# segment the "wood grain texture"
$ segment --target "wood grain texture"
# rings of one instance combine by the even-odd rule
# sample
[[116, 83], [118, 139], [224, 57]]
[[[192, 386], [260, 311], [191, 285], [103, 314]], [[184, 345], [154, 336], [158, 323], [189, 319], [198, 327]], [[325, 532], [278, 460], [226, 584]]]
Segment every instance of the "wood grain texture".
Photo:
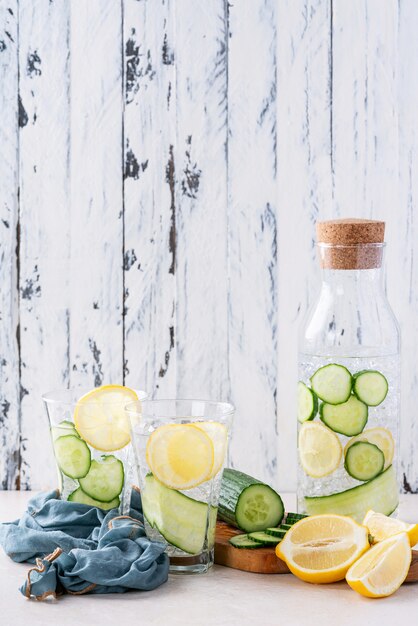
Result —
[[21, 488], [47, 486], [55, 476], [48, 426], [40, 394], [56, 387], [67, 387], [69, 383], [69, 321], [71, 302], [69, 295], [70, 218], [69, 177], [69, 148], [70, 144], [69, 109], [69, 5], [38, 1], [19, 4], [19, 96], [21, 101], [20, 132], [20, 267], [19, 271], [21, 379], [21, 433], [22, 441]]
[[18, 26], [17, 1], [7, 2], [3, 0], [0, 3], [0, 140], [1, 149], [0, 170], [0, 353], [0, 489], [14, 489], [20, 487], [20, 388], [18, 339], [20, 334], [18, 319], [18, 297], [19, 247], [18, 164], [18, 128], [19, 114], [17, 93], [18, 89]]
[[332, 217], [332, 164], [330, 127], [332, 116], [331, 106], [332, 92], [330, 64], [331, 46], [331, 5], [320, 0], [298, 2], [297, 12], [291, 0], [278, 5], [278, 182], [278, 424], [278, 448], [279, 488], [286, 490], [296, 488], [297, 457], [296, 452], [296, 396], [298, 331], [304, 316], [319, 286], [319, 271], [316, 257], [314, 224], [319, 217]]
[[227, 190], [226, 183], [227, 169], [226, 152], [227, 130], [227, 26], [224, 0], [214, 0], [209, 3], [197, 3], [192, 0], [178, 0], [176, 4], [176, 68], [177, 142], [175, 150], [176, 176], [176, 307], [177, 393], [179, 397], [202, 397], [225, 400], [230, 394], [228, 375], [228, 317], [227, 304], [228, 282], [227, 257]]
[[91, 1], [71, 3], [71, 157], [70, 162], [71, 228], [70, 232], [71, 246], [70, 289], [72, 304], [70, 319], [70, 361], [72, 385], [90, 387], [106, 383], [120, 383], [123, 379], [123, 199], [122, 187], [123, 155], [122, 130], [123, 111], [122, 54], [122, 6], [120, 2]]
[[403, 488], [418, 491], [418, 435], [414, 417], [418, 391], [415, 357], [418, 341], [416, 185], [418, 93], [416, 85], [418, 7], [415, 0], [353, 0], [254, 0], [197, 2], [193, 0], [77, 0], [63, 2], [0, 0], [0, 262], [0, 487], [41, 488], [49, 479], [52, 461], [38, 452], [48, 436], [40, 396], [51, 387], [84, 386], [123, 381], [157, 396], [200, 396], [233, 400], [237, 408], [231, 463], [287, 491], [296, 487], [295, 381], [297, 377], [297, 330], [319, 282], [314, 245], [314, 223], [318, 219], [353, 215], [387, 220], [387, 290], [403, 331], [402, 427]]
[[238, 549], [234, 547], [229, 543], [229, 539], [234, 536], [242, 532], [222, 522], [217, 522], [216, 530], [214, 559], [216, 564], [248, 572], [268, 574], [280, 574], [289, 573], [289, 570], [285, 563], [276, 556], [274, 547], [251, 549]]
[[276, 102], [277, 98], [276, 1], [267, 0], [262, 2], [237, 4], [229, 6], [228, 85], [228, 229], [229, 297], [228, 302], [229, 324], [229, 368], [232, 399], [236, 406], [235, 433], [231, 449], [231, 461], [234, 466], [276, 485], [277, 481], [277, 336], [278, 332], [277, 197], [277, 123]]
[[126, 383], [166, 397], [175, 397], [176, 373], [176, 351], [175, 340], [176, 318], [176, 210], [175, 189], [176, 165], [174, 157], [176, 138], [176, 85], [174, 39], [174, 3], [166, 0], [139, 3], [134, 0], [129, 0], [124, 3], [124, 269], [124, 359]]

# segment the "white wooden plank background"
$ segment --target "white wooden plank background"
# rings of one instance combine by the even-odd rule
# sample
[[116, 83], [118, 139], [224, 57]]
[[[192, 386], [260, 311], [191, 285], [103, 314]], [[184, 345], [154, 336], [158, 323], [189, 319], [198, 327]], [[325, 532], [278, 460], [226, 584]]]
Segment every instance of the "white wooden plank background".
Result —
[[39, 395], [51, 387], [125, 381], [161, 397], [175, 394], [230, 399], [238, 406], [230, 462], [286, 490], [296, 487], [295, 396], [298, 327], [313, 294], [318, 276], [313, 241], [315, 220], [345, 215], [386, 218], [388, 247], [388, 291], [403, 331], [402, 453], [405, 491], [418, 491], [418, 432], [415, 422], [418, 388], [415, 354], [418, 348], [417, 227], [416, 211], [418, 148], [418, 47], [418, 3], [413, 0], [253, 0], [196, 2], [192, 0], [33, 0], [0, 0], [0, 281], [0, 488], [38, 488], [54, 481], [52, 462], [43, 451], [47, 430]]

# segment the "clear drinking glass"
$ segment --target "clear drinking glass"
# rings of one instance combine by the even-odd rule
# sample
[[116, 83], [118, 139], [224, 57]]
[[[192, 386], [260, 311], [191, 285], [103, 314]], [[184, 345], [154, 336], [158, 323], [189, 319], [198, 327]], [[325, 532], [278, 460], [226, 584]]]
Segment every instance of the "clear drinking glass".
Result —
[[[309, 514], [329, 512], [348, 514], [361, 521], [368, 509], [372, 508], [386, 514], [394, 513], [398, 504], [399, 412], [400, 394], [400, 344], [399, 327], [386, 296], [383, 277], [383, 257], [385, 245], [383, 241], [356, 243], [356, 236], [360, 239], [364, 236], [364, 227], [375, 228], [375, 222], [362, 223], [355, 219], [351, 235], [355, 243], [346, 243], [345, 225], [352, 223], [344, 220], [332, 222], [333, 233], [339, 233], [335, 241], [317, 243], [322, 271], [322, 284], [318, 298], [308, 312], [299, 336], [298, 437], [299, 458], [298, 477], [298, 510]], [[344, 366], [353, 377], [351, 393], [346, 402], [332, 404], [330, 399], [317, 397], [313, 376], [319, 369], [332, 364]], [[331, 389], [335, 381], [330, 375], [334, 370], [322, 370], [323, 381], [319, 397]], [[365, 371], [378, 373], [363, 378], [363, 386], [354, 383], [358, 374]], [[323, 473], [309, 468], [319, 464], [320, 460], [324, 465]], [[312, 391], [314, 400], [312, 414], [309, 416]], [[367, 446], [350, 447], [360, 442], [371, 444]], [[352, 490], [368, 483], [367, 488]], [[330, 232], [325, 221], [325, 233]]]
[[164, 542], [170, 559], [170, 572], [195, 573], [206, 572], [213, 563], [217, 508], [224, 464], [226, 457], [229, 433], [235, 408], [228, 403], [199, 400], [172, 400], [148, 401], [128, 404], [126, 408], [131, 421], [133, 447], [137, 465], [146, 533], [152, 539]]
[[[75, 389], [51, 391], [42, 396], [49, 420], [52, 442], [57, 466], [58, 484], [61, 499], [87, 504], [105, 509], [117, 508], [124, 513], [129, 512], [131, 489], [134, 478], [132, 474], [133, 464], [130, 460], [131, 441], [130, 426], [125, 410], [126, 396], [108, 390], [105, 397], [89, 399], [92, 390]], [[136, 395], [139, 403], [148, 396], [145, 392], [137, 390], [128, 390]], [[83, 404], [83, 412], [77, 421], [77, 409], [82, 398]]]

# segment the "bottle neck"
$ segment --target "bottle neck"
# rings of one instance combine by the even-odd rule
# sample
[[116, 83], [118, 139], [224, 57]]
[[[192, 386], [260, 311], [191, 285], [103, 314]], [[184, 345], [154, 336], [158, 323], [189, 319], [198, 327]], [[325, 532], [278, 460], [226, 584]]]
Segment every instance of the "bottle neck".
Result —
[[384, 274], [383, 268], [346, 270], [326, 269], [321, 270], [323, 289], [334, 291], [337, 295], [344, 295], [357, 293], [366, 295], [371, 293], [375, 296], [379, 294], [385, 296]]

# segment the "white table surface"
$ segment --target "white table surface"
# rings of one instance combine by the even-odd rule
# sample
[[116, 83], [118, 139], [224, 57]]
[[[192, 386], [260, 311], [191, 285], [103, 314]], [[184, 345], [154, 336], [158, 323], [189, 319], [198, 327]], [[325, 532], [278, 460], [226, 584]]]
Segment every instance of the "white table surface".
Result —
[[[372, 600], [359, 596], [343, 582], [329, 585], [313, 585], [304, 583], [291, 575], [267, 575], [253, 574], [216, 566], [206, 574], [192, 576], [172, 575], [166, 584], [151, 592], [132, 592], [121, 594], [75, 596], [65, 595], [55, 601], [39, 602], [25, 599], [17, 589], [24, 581], [28, 565], [13, 563], [0, 549], [0, 626], [46, 626], [123, 626], [129, 623], [164, 626], [248, 625], [255, 626], [281, 625], [286, 626], [383, 626], [403, 623], [411, 626], [418, 623], [418, 583], [405, 584], [391, 598]], [[23, 511], [31, 494], [27, 492], [0, 492], [0, 522], [16, 519]], [[399, 517], [407, 521], [418, 520], [418, 496], [403, 496]], [[284, 497], [286, 508], [294, 507], [294, 496], [290, 495]]]

